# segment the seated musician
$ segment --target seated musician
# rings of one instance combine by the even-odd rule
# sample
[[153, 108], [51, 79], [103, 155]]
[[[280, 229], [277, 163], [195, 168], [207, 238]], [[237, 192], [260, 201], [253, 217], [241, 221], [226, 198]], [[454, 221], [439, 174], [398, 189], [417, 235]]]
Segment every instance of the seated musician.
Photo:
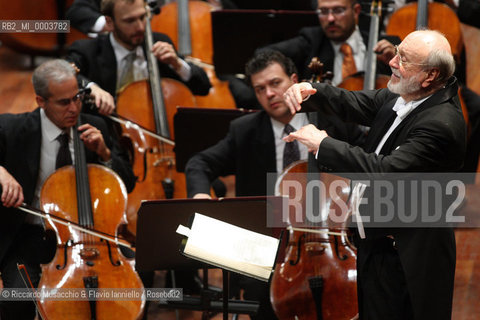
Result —
[[[334, 76], [331, 82], [335, 85], [340, 84], [346, 77], [366, 69], [366, 55], [368, 40], [368, 31], [360, 30], [358, 26], [361, 5], [355, 0], [314, 0], [318, 14], [320, 26], [302, 28], [296, 37], [276, 43], [257, 49], [257, 52], [266, 49], [277, 50], [293, 60], [297, 68], [299, 79], [311, 79], [312, 71], [307, 67], [313, 57], [317, 57], [324, 65], [324, 72], [331, 71]], [[377, 74], [392, 74], [387, 62], [394, 56], [394, 45], [401, 41], [396, 37], [385, 37], [378, 42], [374, 48], [374, 52], [377, 53]], [[234, 97], [239, 93], [244, 95], [239, 97], [242, 101], [236, 104], [241, 106], [251, 104], [252, 100], [248, 96], [248, 90], [240, 79], [230, 79]]]
[[[31, 112], [20, 114], [0, 114], [0, 184], [2, 188], [1, 194], [0, 253], [0, 270], [4, 288], [24, 288], [25, 285], [17, 269], [17, 263], [25, 265], [34, 285], [38, 285], [40, 278], [40, 263], [46, 263], [52, 259], [55, 248], [55, 239], [45, 240], [44, 225], [40, 218], [25, 213], [14, 208], [24, 203], [38, 208], [41, 188], [45, 179], [59, 167], [72, 162], [73, 156], [73, 127], [81, 118], [80, 138], [85, 145], [87, 162], [102, 164], [109, 167], [119, 175], [130, 192], [135, 184], [135, 178], [126, 156], [121, 153], [109, 135], [106, 124], [101, 118], [91, 115], [80, 114], [82, 96], [77, 86], [76, 72], [71, 64], [63, 60], [51, 60], [40, 65], [33, 73], [33, 84], [39, 108]], [[35, 319], [35, 307], [33, 302], [25, 301], [0, 301], [0, 316], [1, 320], [16, 319]], [[62, 139], [64, 133], [68, 135]]]
[[[101, 9], [105, 17], [107, 25], [113, 31], [108, 34], [102, 34], [94, 39], [85, 39], [74, 42], [69, 49], [67, 59], [75, 63], [80, 70], [80, 80], [92, 89], [92, 94], [95, 98], [95, 104], [101, 114], [111, 114], [115, 107], [114, 98], [118, 91], [133, 81], [147, 79], [148, 73], [145, 46], [145, 30], [147, 15], [144, 0], [104, 0]], [[158, 60], [159, 70], [162, 77], [171, 78], [178, 80], [186, 85], [195, 95], [208, 95], [211, 85], [205, 72], [199, 67], [185, 61], [178, 56], [172, 41], [167, 35], [159, 33], [153, 33], [153, 54]]]
[[[281, 173], [285, 167], [293, 161], [307, 158], [307, 149], [300, 144], [285, 144], [281, 139], [291, 130], [295, 130], [310, 122], [306, 114], [300, 114], [293, 116], [287, 108], [283, 100], [283, 94], [288, 87], [297, 82], [298, 77], [295, 66], [291, 60], [277, 51], [264, 51], [253, 57], [246, 65], [246, 74], [263, 108], [261, 111], [238, 118], [231, 123], [227, 136], [215, 145], [193, 156], [186, 165], [187, 196], [197, 198], [209, 198], [210, 183], [218, 177], [234, 174], [236, 178], [236, 196], [267, 195], [267, 172], [273, 172]], [[245, 298], [249, 300], [257, 300], [261, 301], [259, 313], [256, 318], [261, 319], [274, 319], [273, 311], [269, 302], [267, 285], [259, 281], [242, 278], [240, 285], [245, 288]], [[322, 119], [325, 128], [333, 135], [340, 139], [356, 144], [361, 143], [364, 134], [356, 127], [346, 125], [340, 122], [338, 118], [322, 113], [317, 116]]]

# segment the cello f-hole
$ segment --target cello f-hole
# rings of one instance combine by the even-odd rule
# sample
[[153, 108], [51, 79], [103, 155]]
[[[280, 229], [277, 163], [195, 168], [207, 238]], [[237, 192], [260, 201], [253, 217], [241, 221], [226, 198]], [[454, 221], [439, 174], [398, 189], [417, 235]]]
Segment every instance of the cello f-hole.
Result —
[[289, 261], [290, 265], [294, 266], [298, 264], [300, 260], [301, 252], [301, 244], [303, 239], [304, 241], [305, 235], [306, 234], [303, 234], [299, 237], [297, 245], [297, 254], [296, 261], [291, 260]]
[[69, 240], [65, 242], [64, 247], [64, 261], [63, 266], [59, 265], [60, 264], [56, 265], [56, 269], [58, 270], [62, 270], [66, 267], [68, 258], [67, 253], [68, 247], [71, 245], [72, 241], [73, 240]]
[[335, 252], [338, 258], [342, 261], [346, 260], [348, 257], [348, 256], [344, 254], [345, 255], [340, 256], [339, 249], [338, 239], [337, 236], [332, 237], [334, 238], [334, 244]]
[[110, 261], [113, 266], [120, 266], [121, 264], [122, 263], [118, 260], [115, 262], [114, 263], [113, 258], [110, 244], [108, 241], [106, 244], [107, 246], [109, 258]]

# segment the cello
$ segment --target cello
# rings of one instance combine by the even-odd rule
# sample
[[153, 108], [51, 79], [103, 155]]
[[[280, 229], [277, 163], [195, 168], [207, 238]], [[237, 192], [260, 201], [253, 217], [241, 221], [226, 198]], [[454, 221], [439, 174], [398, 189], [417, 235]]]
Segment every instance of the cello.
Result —
[[172, 40], [178, 49], [180, 54], [187, 57], [186, 59], [202, 67], [207, 74], [212, 86], [207, 96], [196, 96], [197, 106], [202, 107], [234, 109], [236, 105], [232, 95], [228, 87], [228, 82], [217, 79], [213, 65], [213, 49], [212, 30], [211, 11], [215, 10], [211, 4], [201, 1], [178, 0], [163, 6], [160, 14], [152, 19], [152, 29], [167, 34]]
[[[288, 226], [288, 233], [285, 257], [283, 263], [277, 265], [271, 281], [270, 294], [272, 306], [278, 319], [298, 319], [311, 320], [320, 319], [325, 320], [354, 319], [358, 313], [356, 283], [356, 249], [350, 241], [348, 233], [343, 223], [339, 224], [324, 219], [319, 227], [318, 223], [299, 222], [296, 209], [290, 208]], [[307, 175], [308, 169], [307, 160], [301, 160], [288, 165], [277, 179], [274, 188], [276, 195], [281, 195], [296, 199], [304, 209], [301, 213], [303, 220], [307, 215], [307, 202], [313, 202], [306, 194], [306, 187], [313, 174]], [[325, 186], [325, 190], [329, 190], [339, 183], [345, 185], [335, 194], [324, 190], [318, 212], [309, 212], [315, 216], [327, 218], [333, 214], [340, 218], [347, 210], [338, 203], [349, 203], [350, 190], [347, 180], [327, 173], [317, 173], [313, 178]], [[313, 74], [311, 82], [330, 82], [332, 78], [331, 72], [323, 73], [323, 64], [317, 58], [313, 58], [309, 66]], [[298, 185], [302, 191], [301, 195], [291, 195], [289, 187], [292, 183]]]
[[[117, 94], [117, 114], [123, 118], [131, 121], [151, 131], [160, 136], [173, 140], [173, 118], [177, 106], [196, 106], [195, 98], [188, 88], [182, 83], [173, 79], [161, 78], [158, 69], [157, 60], [151, 50], [153, 43], [153, 37], [150, 22], [152, 8], [146, 7], [148, 15], [145, 36], [146, 44], [147, 62], [150, 79], [133, 82]], [[127, 218], [128, 222], [128, 230], [131, 234], [136, 235], [136, 227], [137, 213], [142, 200], [153, 199], [169, 199], [175, 197], [186, 197], [186, 188], [184, 175], [177, 172], [175, 166], [175, 155], [173, 149], [173, 145], [159, 140], [131, 126], [122, 125], [123, 133], [131, 140], [133, 153], [133, 170], [138, 179], [135, 188], [128, 196]]]
[[[294, 224], [296, 219], [290, 219], [288, 230], [289, 231], [284, 262], [276, 266], [272, 279], [270, 293], [272, 306], [279, 319], [337, 320], [354, 319], [358, 312], [356, 282], [356, 249], [350, 242], [346, 229], [342, 227], [334, 228], [300, 228]], [[275, 190], [278, 195], [289, 195], [289, 182], [300, 183], [304, 192], [307, 185], [307, 162], [304, 160], [293, 163], [285, 169], [276, 181]], [[335, 199], [330, 193], [326, 194], [317, 214], [326, 217], [330, 213], [340, 216], [344, 213], [338, 203], [348, 203], [349, 193], [349, 188], [342, 188]], [[348, 186], [348, 182], [339, 177], [324, 173], [320, 173], [318, 178], [328, 191], [339, 181]], [[303, 191], [301, 199], [304, 209], [307, 201], [313, 201], [307, 198]], [[290, 211], [290, 216], [295, 214]]]
[[[77, 121], [74, 132], [75, 165], [62, 167], [47, 178], [40, 193], [40, 205], [47, 214], [54, 213], [71, 221], [77, 221], [84, 227], [98, 230], [113, 235], [124, 216], [126, 205], [126, 188], [118, 175], [108, 168], [98, 165], [86, 163], [85, 149], [79, 137]], [[57, 234], [57, 251], [53, 260], [49, 264], [42, 266], [42, 275], [38, 289], [54, 294], [58, 289], [73, 289], [130, 288], [143, 289], [143, 284], [131, 264], [120, 252], [116, 245], [72, 228], [54, 224], [50, 224]], [[111, 301], [97, 300], [89, 295], [89, 301], [55, 301], [45, 299], [41, 301], [45, 314], [51, 319], [138, 319], [142, 316], [145, 300], [125, 301], [121, 300]]]

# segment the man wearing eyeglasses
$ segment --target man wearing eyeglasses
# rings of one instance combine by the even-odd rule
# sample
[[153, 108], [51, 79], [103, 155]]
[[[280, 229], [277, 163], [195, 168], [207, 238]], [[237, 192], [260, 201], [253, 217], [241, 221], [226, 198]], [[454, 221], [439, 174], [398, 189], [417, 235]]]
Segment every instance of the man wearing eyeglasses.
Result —
[[[134, 188], [135, 178], [126, 156], [121, 153], [108, 134], [108, 130], [104, 120], [96, 116], [80, 114], [82, 103], [77, 83], [76, 73], [72, 65], [63, 60], [52, 60], [42, 64], [34, 71], [32, 80], [39, 108], [31, 112], [20, 114], [0, 114], [0, 183], [1, 187], [0, 224], [0, 271], [4, 288], [24, 288], [25, 285], [17, 270], [17, 263], [25, 265], [34, 285], [38, 284], [40, 276], [40, 264], [49, 262], [55, 250], [55, 239], [45, 240], [44, 225], [40, 218], [26, 214], [14, 208], [24, 203], [39, 208], [39, 200], [41, 188], [46, 178], [61, 166], [58, 155], [62, 145], [61, 138], [65, 137], [64, 150], [69, 155], [70, 163], [74, 160], [73, 139], [73, 127], [79, 119], [83, 123], [79, 126], [80, 138], [85, 146], [87, 162], [106, 165], [119, 174], [129, 192]], [[32, 301], [0, 301], [0, 316], [1, 320], [16, 319], [35, 319], [35, 307]]]
[[[458, 84], [454, 75], [455, 63], [448, 40], [438, 32], [426, 30], [410, 33], [397, 48], [396, 55], [388, 62], [393, 72], [387, 88], [374, 91], [350, 91], [323, 84], [311, 84], [306, 82], [295, 84], [286, 91], [285, 100], [293, 114], [301, 110], [316, 109], [327, 104], [342, 118], [368, 125], [372, 128], [362, 149], [332, 138], [311, 125], [306, 126], [286, 137], [286, 141], [297, 140], [307, 146], [316, 156], [317, 165], [326, 167], [335, 172], [355, 172], [382, 177], [387, 173], [412, 173], [417, 176], [424, 172], [434, 173], [457, 172], [462, 168], [466, 147], [466, 129], [457, 94]], [[410, 225], [390, 225], [374, 228], [365, 228], [363, 236], [360, 227], [357, 245], [357, 272], [360, 319], [378, 320], [389, 319], [451, 319], [455, 263], [455, 237], [452, 229], [447, 227], [437, 228], [421, 220], [422, 224]], [[422, 216], [431, 214], [433, 210], [445, 216], [444, 208], [421, 207]], [[374, 219], [374, 211], [371, 206], [360, 206], [361, 215]], [[395, 216], [399, 216], [400, 207], [377, 209], [383, 215], [388, 211]], [[374, 193], [369, 187], [364, 194], [368, 204], [375, 203]], [[404, 191], [394, 195], [399, 197], [407, 195]], [[412, 201], [403, 201], [405, 206], [411, 206]], [[414, 209], [407, 208], [409, 215]]]
[[[307, 67], [313, 57], [318, 57], [324, 65], [324, 72], [332, 71], [334, 76], [332, 83], [336, 86], [343, 81], [344, 77], [356, 72], [364, 71], [366, 67], [366, 55], [368, 39], [368, 32], [361, 32], [358, 26], [361, 5], [355, 0], [318, 0], [314, 1], [317, 5], [317, 11], [321, 26], [301, 28], [298, 36], [266, 47], [265, 48], [277, 50], [292, 59], [298, 68], [300, 79], [311, 79], [312, 71]], [[392, 43], [400, 43], [398, 37], [386, 37], [377, 43], [374, 50], [377, 55], [377, 73], [389, 75], [390, 71], [388, 62], [394, 54], [394, 48]], [[355, 64], [355, 69], [350, 72], [342, 72], [342, 68], [346, 55], [345, 50], [351, 50]], [[351, 49], [343, 49], [347, 44]]]

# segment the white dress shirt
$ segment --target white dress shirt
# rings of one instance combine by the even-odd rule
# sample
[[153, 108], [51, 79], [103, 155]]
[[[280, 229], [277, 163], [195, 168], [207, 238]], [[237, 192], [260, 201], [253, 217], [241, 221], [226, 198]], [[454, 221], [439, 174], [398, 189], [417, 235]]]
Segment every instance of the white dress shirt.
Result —
[[[134, 80], [136, 81], [143, 80], [148, 78], [148, 70], [147, 61], [145, 57], [144, 51], [142, 46], [138, 46], [134, 49], [136, 57], [134, 61]], [[125, 63], [125, 57], [131, 52], [121, 45], [115, 38], [111, 32], [109, 38], [113, 48], [116, 57], [117, 65], [117, 77], [122, 74], [122, 70], [126, 68]], [[191, 77], [191, 69], [189, 65], [182, 59], [180, 59], [181, 64], [181, 68], [176, 72], [183, 81], [188, 81]], [[169, 67], [173, 69], [169, 64]]]
[[[285, 124], [274, 119], [270, 117], [271, 121], [274, 135], [275, 145], [276, 159], [276, 163], [277, 173], [281, 173], [283, 170], [283, 155], [286, 142], [283, 139], [286, 135], [284, 131]], [[292, 119], [289, 123], [295, 130], [299, 130], [302, 127], [309, 124], [309, 122], [306, 113], [297, 113]], [[306, 146], [298, 142], [299, 149], [300, 153], [300, 159], [307, 159], [308, 155], [308, 150]]]
[[[40, 109], [41, 139], [39, 166], [38, 176], [32, 206], [41, 209], [39, 207], [40, 191], [45, 181], [55, 170], [55, 166], [57, 154], [60, 147], [60, 143], [57, 139], [57, 137], [64, 132], [54, 124], [46, 115], [43, 109]], [[32, 215], [27, 215], [26, 220], [27, 223], [38, 224], [42, 224], [41, 219]], [[72, 156], [72, 164], [75, 161], [72, 134], [71, 128], [69, 131], [70, 138], [69, 145], [70, 152]]]

